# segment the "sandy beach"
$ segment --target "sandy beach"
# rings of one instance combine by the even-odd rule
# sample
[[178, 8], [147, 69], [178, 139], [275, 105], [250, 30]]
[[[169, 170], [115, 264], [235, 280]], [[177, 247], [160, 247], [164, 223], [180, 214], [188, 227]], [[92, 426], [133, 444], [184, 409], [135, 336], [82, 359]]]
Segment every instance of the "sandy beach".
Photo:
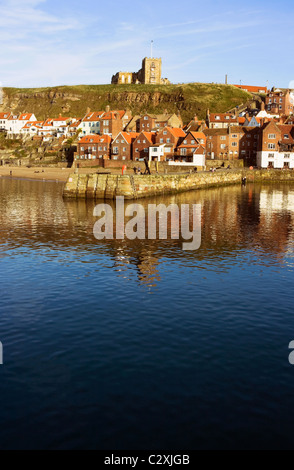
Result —
[[12, 176], [13, 178], [17, 178], [34, 179], [44, 181], [53, 181], [66, 182], [69, 175], [72, 171], [70, 168], [39, 168], [35, 167], [31, 168], [21, 167], [0, 167], [0, 177], [8, 177]]
[[[0, 177], [8, 177], [29, 179], [33, 179], [41, 181], [51, 181], [66, 182], [69, 175], [76, 170], [69, 168], [56, 168], [52, 167], [48, 168], [44, 167], [32, 167], [32, 168], [13, 166], [5, 166], [0, 168]], [[97, 171], [102, 172], [109, 173], [110, 170], [103, 170], [103, 168], [86, 168], [82, 168], [78, 170], [80, 174], [87, 174], [96, 173]], [[112, 174], [121, 174], [121, 169], [111, 169]], [[133, 170], [130, 169], [125, 172], [125, 174], [133, 174]]]

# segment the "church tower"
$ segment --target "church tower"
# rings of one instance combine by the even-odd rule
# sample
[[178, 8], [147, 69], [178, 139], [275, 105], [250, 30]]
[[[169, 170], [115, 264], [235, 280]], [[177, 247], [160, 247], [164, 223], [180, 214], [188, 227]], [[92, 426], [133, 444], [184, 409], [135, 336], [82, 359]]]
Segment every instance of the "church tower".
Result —
[[146, 84], [161, 84], [162, 63], [162, 59], [160, 58], [149, 58], [145, 57], [142, 62], [141, 77], [139, 77], [140, 82]]

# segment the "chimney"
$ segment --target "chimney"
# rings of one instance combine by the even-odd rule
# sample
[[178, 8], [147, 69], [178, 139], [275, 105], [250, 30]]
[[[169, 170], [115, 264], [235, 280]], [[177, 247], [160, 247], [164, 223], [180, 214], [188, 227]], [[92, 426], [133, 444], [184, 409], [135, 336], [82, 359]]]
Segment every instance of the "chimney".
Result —
[[110, 107], [108, 104], [105, 109], [107, 114], [109, 111], [110, 113]]
[[208, 120], [210, 116], [210, 111], [211, 110], [207, 109], [207, 116]]
[[195, 113], [194, 120], [196, 122], [198, 122], [198, 118], [196, 114]]
[[91, 111], [90, 107], [87, 107], [86, 114], [89, 114]]

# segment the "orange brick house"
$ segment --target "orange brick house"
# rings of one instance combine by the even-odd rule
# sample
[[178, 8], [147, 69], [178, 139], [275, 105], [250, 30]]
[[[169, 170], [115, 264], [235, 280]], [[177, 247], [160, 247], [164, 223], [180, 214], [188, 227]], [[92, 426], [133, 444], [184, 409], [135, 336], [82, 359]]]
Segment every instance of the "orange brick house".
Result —
[[129, 161], [133, 159], [133, 143], [138, 136], [138, 133], [134, 132], [130, 132], [121, 131], [113, 140], [111, 147], [111, 160], [125, 160]]
[[[205, 156], [206, 152], [206, 135], [202, 132], [188, 132], [181, 144], [177, 146], [176, 152], [175, 159], [180, 161], [197, 163], [195, 157], [198, 156]], [[205, 166], [202, 164], [198, 166]]]
[[235, 126], [239, 124], [239, 120], [237, 116], [233, 114], [229, 113], [212, 113], [211, 114], [209, 110], [207, 110], [207, 114], [206, 123], [208, 128], [210, 129], [214, 129], [227, 128], [230, 126]]
[[147, 132], [141, 132], [134, 141], [133, 144], [133, 160], [137, 161], [141, 159], [149, 158], [149, 149], [155, 142], [155, 137], [156, 139], [155, 133]]
[[166, 127], [159, 131], [155, 138], [155, 143], [159, 145], [164, 144], [164, 152], [165, 156], [164, 161], [169, 159], [174, 160], [175, 150], [179, 144], [183, 141], [187, 134], [180, 128], [174, 128]]
[[90, 161], [94, 166], [98, 165], [102, 165], [103, 160], [109, 159], [110, 155], [111, 141], [111, 137], [108, 135], [96, 135], [92, 135], [84, 136], [79, 141], [77, 145], [77, 153], [75, 157], [75, 161]]
[[289, 89], [272, 89], [267, 95], [265, 99], [266, 110], [269, 114], [280, 115], [284, 115], [289, 116], [294, 113], [294, 92]]
[[123, 131], [131, 119], [131, 111], [122, 110], [114, 111], [110, 111], [108, 106], [106, 112], [101, 116], [99, 120], [100, 124], [100, 134], [106, 134], [110, 135], [114, 138], [122, 131]]
[[280, 125], [271, 120], [270, 122], [265, 124], [261, 129], [261, 137], [257, 157], [257, 165], [262, 168], [294, 168], [294, 125]]

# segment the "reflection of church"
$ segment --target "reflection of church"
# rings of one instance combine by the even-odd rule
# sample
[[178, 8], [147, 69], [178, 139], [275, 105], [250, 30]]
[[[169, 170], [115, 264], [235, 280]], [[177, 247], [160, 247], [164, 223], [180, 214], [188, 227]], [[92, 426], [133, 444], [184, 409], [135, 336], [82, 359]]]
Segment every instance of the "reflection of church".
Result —
[[162, 58], [149, 58], [145, 57], [142, 62], [142, 67], [139, 71], [135, 73], [129, 72], [119, 72], [115, 74], [112, 78], [112, 84], [133, 84], [131, 83], [140, 84], [155, 84], [153, 85], [162, 84], [168, 84], [170, 83], [168, 79], [161, 79], [162, 67]]

